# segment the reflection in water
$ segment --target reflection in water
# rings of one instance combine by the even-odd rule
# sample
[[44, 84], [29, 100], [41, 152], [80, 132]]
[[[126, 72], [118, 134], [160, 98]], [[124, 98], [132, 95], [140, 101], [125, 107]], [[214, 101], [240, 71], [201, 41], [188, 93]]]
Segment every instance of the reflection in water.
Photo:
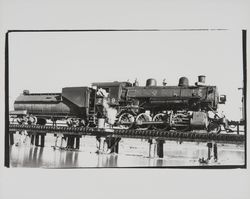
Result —
[[151, 167], [155, 166], [159, 167], [164, 166], [164, 160], [159, 158], [155, 159], [156, 158], [149, 158], [148, 161], [148, 166], [152, 166]]
[[117, 167], [118, 165], [117, 166], [118, 155], [116, 154], [99, 154], [98, 156], [97, 167], [103, 167], [105, 165], [109, 167]]
[[40, 165], [42, 161], [42, 157], [43, 151], [44, 150], [43, 147], [38, 147], [34, 146], [36, 147], [30, 147], [29, 154], [28, 158], [29, 162], [34, 162], [34, 164], [38, 166]]
[[72, 165], [74, 165], [74, 167], [77, 167], [78, 165], [78, 152], [70, 151], [66, 152], [65, 150], [64, 152], [64, 156], [65, 158], [61, 161], [60, 161], [62, 166], [69, 167]]
[[[183, 166], [200, 166], [199, 158], [207, 157], [207, 148], [206, 143], [189, 143], [187, 142], [179, 143], [172, 141], [167, 141], [164, 145], [164, 158], [149, 158], [149, 145], [146, 140], [126, 139], [122, 140], [119, 147], [119, 154], [96, 153], [96, 141], [93, 137], [81, 139], [80, 150], [70, 150], [56, 149], [51, 147], [54, 137], [45, 139], [52, 139], [46, 141], [45, 147], [39, 147], [32, 145], [28, 142], [10, 146], [10, 167], [32, 167], [55, 168], [66, 168], [89, 167], [140, 167]], [[214, 162], [213, 157], [209, 163], [211, 165], [240, 165], [244, 164], [244, 146], [242, 145], [218, 144], [218, 162]]]
[[77, 151], [73, 151], [57, 150], [53, 150], [53, 162], [51, 162], [51, 166], [58, 167], [78, 167], [78, 158], [79, 152]]
[[44, 148], [40, 147], [32, 146], [28, 147], [22, 146], [11, 146], [10, 149], [10, 154], [12, 166], [32, 167], [38, 167], [42, 165], [43, 161], [43, 154]]

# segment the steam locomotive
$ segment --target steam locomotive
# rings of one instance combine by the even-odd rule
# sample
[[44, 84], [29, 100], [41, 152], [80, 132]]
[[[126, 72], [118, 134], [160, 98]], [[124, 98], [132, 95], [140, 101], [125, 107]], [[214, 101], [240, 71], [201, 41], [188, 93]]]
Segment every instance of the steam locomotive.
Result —
[[162, 86], [157, 86], [156, 79], [148, 79], [145, 86], [140, 86], [136, 80], [133, 84], [129, 82], [101, 82], [93, 83], [91, 87], [67, 87], [63, 88], [61, 93], [30, 93], [26, 90], [14, 101], [14, 111], [10, 111], [10, 118], [20, 124], [32, 124], [45, 125], [49, 118], [54, 122], [58, 120], [66, 120], [67, 126], [86, 126], [95, 127], [100, 125], [100, 121], [105, 121], [106, 125], [113, 128], [128, 128], [172, 130], [205, 130], [219, 133], [223, 124], [227, 131], [226, 118], [220, 118], [217, 113], [218, 104], [225, 104], [226, 100], [226, 95], [219, 96], [216, 86], [211, 86], [205, 85], [205, 76], [200, 75], [195, 85], [189, 85], [189, 80], [185, 77], [181, 77], [177, 86], [167, 86], [165, 80]]

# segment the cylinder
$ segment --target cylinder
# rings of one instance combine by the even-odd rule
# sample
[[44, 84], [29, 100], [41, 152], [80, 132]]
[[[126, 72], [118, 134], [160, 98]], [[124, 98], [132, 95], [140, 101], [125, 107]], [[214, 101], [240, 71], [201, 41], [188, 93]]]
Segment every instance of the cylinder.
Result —
[[203, 83], [204, 85], [205, 82], [205, 78], [207, 77], [203, 75], [199, 75], [198, 77], [198, 81], [199, 83]]
[[178, 86], [189, 86], [189, 81], [187, 77], [181, 77], [180, 79], [179, 77], [179, 82]]
[[199, 111], [194, 111], [192, 116], [190, 120], [190, 125], [192, 129], [194, 129], [199, 130], [197, 129], [203, 130], [207, 128], [208, 124], [208, 117], [206, 113]]
[[155, 79], [149, 78], [151, 79], [147, 79], [146, 84], [147, 88], [149, 86], [157, 86], [157, 83]]
[[104, 128], [105, 126], [105, 119], [103, 118], [99, 118], [98, 121], [98, 128]]

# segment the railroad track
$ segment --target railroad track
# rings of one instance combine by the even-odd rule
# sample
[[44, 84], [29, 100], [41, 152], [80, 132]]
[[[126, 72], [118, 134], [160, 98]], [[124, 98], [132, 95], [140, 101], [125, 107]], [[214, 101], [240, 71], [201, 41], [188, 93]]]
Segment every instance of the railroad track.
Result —
[[9, 124], [9, 132], [21, 131], [25, 130], [30, 132], [33, 134], [37, 133], [42, 134], [46, 134], [48, 133], [55, 134], [76, 135], [80, 136], [84, 135], [99, 136], [123, 137], [130, 138], [153, 139], [179, 140], [184, 141], [205, 142], [212, 141], [228, 143], [236, 143], [243, 144], [245, 141], [245, 135], [220, 133], [222, 134], [208, 133], [192, 132], [171, 131], [153, 130], [117, 129], [102, 129], [86, 127], [78, 127], [56, 126], [49, 126], [33, 125], [29, 125]]

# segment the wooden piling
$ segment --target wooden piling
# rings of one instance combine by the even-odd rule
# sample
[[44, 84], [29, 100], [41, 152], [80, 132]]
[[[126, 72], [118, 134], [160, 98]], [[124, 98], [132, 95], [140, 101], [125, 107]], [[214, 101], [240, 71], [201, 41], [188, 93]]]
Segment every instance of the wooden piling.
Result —
[[211, 158], [211, 153], [212, 143], [208, 142], [210, 143], [207, 143], [208, 151], [208, 160], [212, 159]]
[[164, 156], [164, 149], [163, 145], [164, 147], [164, 142], [166, 141], [163, 140], [157, 140], [156, 146], [157, 144], [156, 148], [157, 146], [157, 155], [159, 158], [163, 158]]
[[118, 153], [119, 151], [119, 143], [121, 139], [122, 138], [118, 138], [110, 137], [111, 138], [106, 138], [106, 141], [108, 145], [109, 150], [110, 148], [110, 153]]
[[40, 146], [43, 147], [44, 147], [45, 139], [45, 134], [41, 134], [41, 139], [40, 143], [41, 141]]
[[119, 143], [121, 139], [122, 138], [117, 138], [115, 142], [115, 146], [114, 151], [115, 153], [119, 153]]
[[9, 135], [9, 144], [12, 145], [14, 144], [14, 136], [13, 132], [10, 132]]
[[98, 139], [99, 143], [99, 151], [102, 151], [103, 153], [105, 141], [105, 137], [101, 137]]
[[31, 144], [34, 145], [34, 141], [35, 135], [33, 134], [30, 135], [31, 140]]
[[70, 135], [66, 136], [68, 137], [67, 143], [67, 147], [70, 148], [74, 148], [75, 138], [74, 136]]
[[216, 162], [218, 158], [217, 145], [218, 144], [214, 143], [213, 148], [214, 159]]
[[149, 142], [149, 157], [152, 158], [156, 157], [156, 140], [154, 139], [150, 139]]
[[80, 136], [78, 136], [74, 139], [76, 139], [76, 149], [79, 149], [80, 147]]
[[75, 142], [75, 136], [71, 136], [71, 148], [74, 148]]
[[164, 145], [165, 141], [163, 140], [150, 139], [149, 142], [149, 157], [152, 158], [158, 158], [156, 157], [163, 158], [164, 156]]
[[64, 143], [65, 140], [66, 142], [66, 137], [65, 137], [62, 135], [58, 137], [60, 137], [60, 148], [62, 148]]
[[39, 146], [39, 134], [38, 134], [36, 135], [35, 136], [35, 146]]
[[66, 140], [67, 144], [66, 147], [69, 148], [70, 146], [71, 141], [71, 137], [68, 135], [65, 136], [67, 141]]

